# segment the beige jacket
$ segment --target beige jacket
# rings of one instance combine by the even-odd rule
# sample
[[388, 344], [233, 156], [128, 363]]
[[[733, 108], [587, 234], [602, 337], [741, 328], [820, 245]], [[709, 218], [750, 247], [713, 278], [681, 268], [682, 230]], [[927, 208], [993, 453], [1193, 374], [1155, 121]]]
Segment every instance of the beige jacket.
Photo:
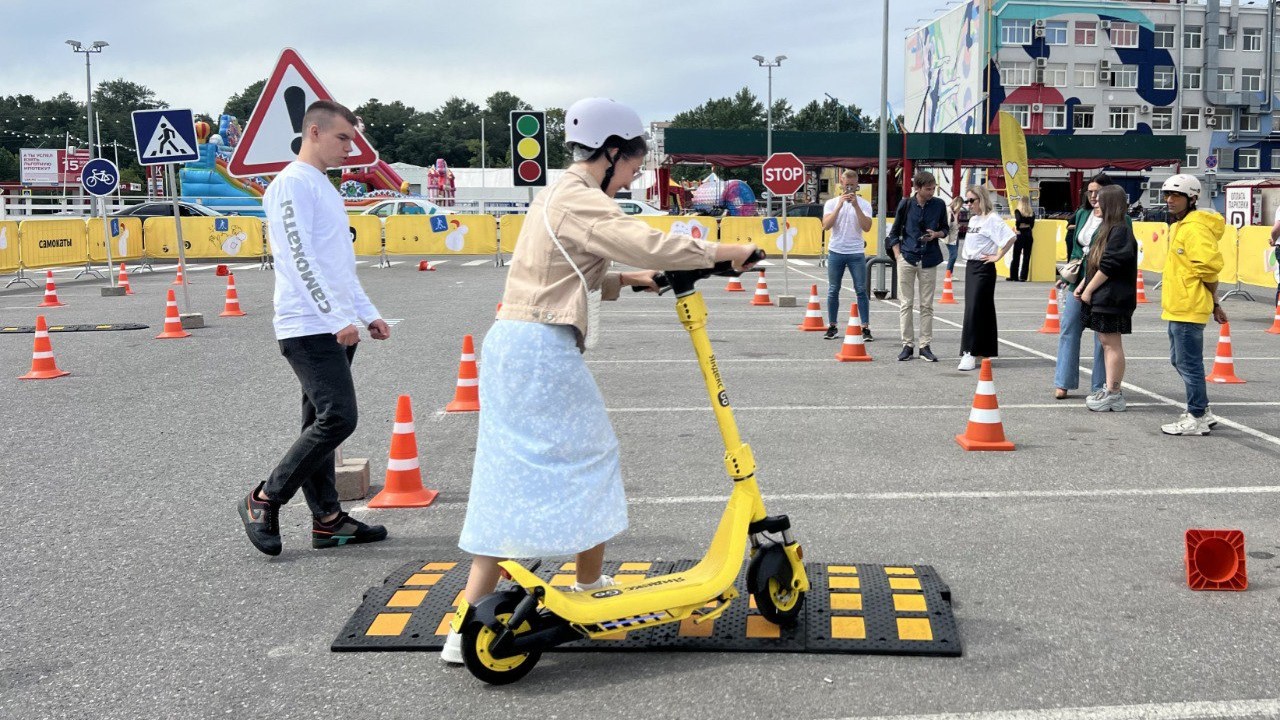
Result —
[[[581, 168], [571, 167], [555, 185], [543, 189], [535, 198], [524, 221], [508, 273], [499, 319], [573, 325], [577, 329], [580, 348], [587, 329], [586, 293], [580, 278], [547, 233], [544, 217], [549, 217], [551, 229], [593, 289], [602, 289], [602, 299], [617, 300], [621, 289], [620, 273], [608, 271], [610, 260], [639, 268], [666, 270], [693, 269], [713, 266], [717, 245], [680, 234], [667, 234], [623, 213], [616, 202], [601, 192], [599, 182]], [[549, 197], [552, 203], [548, 213], [546, 204]]]

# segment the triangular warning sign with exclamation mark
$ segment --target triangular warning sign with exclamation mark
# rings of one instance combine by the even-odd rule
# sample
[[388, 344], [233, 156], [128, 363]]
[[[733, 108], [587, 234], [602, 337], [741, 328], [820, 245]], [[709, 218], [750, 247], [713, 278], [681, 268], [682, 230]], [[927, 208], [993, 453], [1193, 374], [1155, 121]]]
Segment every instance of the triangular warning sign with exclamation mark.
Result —
[[[317, 100], [333, 98], [294, 49], [285, 48], [265, 85], [228, 164], [228, 173], [238, 177], [275, 174], [295, 160], [301, 144], [302, 116], [308, 106]], [[379, 163], [379, 156], [367, 139], [357, 130], [352, 153], [341, 167], [365, 167]]]

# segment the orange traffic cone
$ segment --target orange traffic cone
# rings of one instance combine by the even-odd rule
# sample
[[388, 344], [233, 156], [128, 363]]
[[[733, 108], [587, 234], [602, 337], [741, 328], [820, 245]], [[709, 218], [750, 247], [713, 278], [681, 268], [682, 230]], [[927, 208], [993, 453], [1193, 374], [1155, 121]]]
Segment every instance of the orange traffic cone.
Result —
[[371, 508], [389, 508], [422, 507], [430, 505], [438, 495], [437, 491], [424, 488], [422, 482], [411, 402], [409, 395], [401, 395], [398, 399], [385, 480], [383, 489], [367, 504]]
[[1185, 533], [1185, 561], [1188, 586], [1194, 590], [1227, 590], [1242, 591], [1248, 588], [1244, 536], [1241, 530], [1210, 530], [1188, 529]]
[[966, 432], [955, 436], [958, 444], [967, 451], [1014, 451], [1014, 444], [1005, 438], [999, 412], [990, 359], [985, 357], [982, 362], [977, 390], [975, 394]]
[[478, 391], [478, 374], [472, 335], [468, 334], [464, 337], [454, 400], [446, 405], [445, 412], [471, 412], [480, 410]]
[[1043, 326], [1039, 329], [1038, 333], [1051, 334], [1059, 334], [1061, 330], [1056, 289], [1055, 287], [1051, 287], [1049, 291], [1049, 296], [1045, 319]]
[[38, 315], [36, 321], [36, 325], [32, 364], [30, 371], [18, 379], [51, 379], [71, 374], [58, 368], [53, 355], [46, 320], [43, 315]]
[[802, 322], [798, 327], [803, 331], [826, 331], [826, 325], [823, 319], [820, 301], [817, 292], [817, 284], [811, 285], [811, 292], [806, 309], [805, 317]]
[[1272, 326], [1265, 331], [1266, 332], [1272, 334], [1280, 334], [1280, 300], [1278, 300]]
[[177, 286], [183, 285], [185, 283], [184, 270], [184, 265], [180, 263], [178, 266], [176, 275], [174, 281], [170, 284]]
[[437, 269], [427, 260], [421, 260], [418, 266], [418, 271], [434, 271]]
[[1210, 382], [1228, 384], [1242, 384], [1247, 382], [1235, 375], [1229, 323], [1223, 323], [1221, 329], [1213, 368], [1211, 372], [1205, 379]]
[[871, 361], [872, 359], [867, 352], [864, 341], [860, 321], [859, 307], [855, 296], [851, 304], [850, 315], [841, 349], [836, 355], [836, 359], [842, 362], [852, 362]]
[[1136, 300], [1137, 304], [1148, 304], [1149, 301], [1145, 293], [1145, 287], [1143, 275], [1141, 271], [1137, 272], [1136, 291]]
[[57, 293], [52, 271], [48, 270], [46, 276], [46, 287], [43, 301], [36, 307], [60, 307], [65, 306], [65, 303], [60, 302]]
[[122, 262], [120, 265], [118, 279], [118, 286], [125, 288], [125, 295], [132, 295], [134, 294], [131, 288], [126, 269], [126, 264]]
[[941, 298], [938, 302], [940, 304], [957, 304], [953, 291], [952, 270], [947, 270], [945, 274], [943, 292]]
[[759, 274], [757, 286], [752, 300], [750, 305], [757, 306], [772, 306], [774, 304], [769, 295], [764, 269], [762, 269]]
[[167, 297], [166, 314], [163, 331], [155, 339], [176, 339], [189, 337], [190, 333], [184, 330], [181, 323], [174, 291], [169, 288]]
[[228, 279], [224, 309], [219, 316], [223, 317], [244, 316], [245, 314], [241, 309], [238, 300], [238, 296], [235, 284], [234, 273], [228, 273]]
[[726, 286], [725, 290], [729, 292], [745, 292], [745, 289], [742, 285], [738, 276], [731, 276]]

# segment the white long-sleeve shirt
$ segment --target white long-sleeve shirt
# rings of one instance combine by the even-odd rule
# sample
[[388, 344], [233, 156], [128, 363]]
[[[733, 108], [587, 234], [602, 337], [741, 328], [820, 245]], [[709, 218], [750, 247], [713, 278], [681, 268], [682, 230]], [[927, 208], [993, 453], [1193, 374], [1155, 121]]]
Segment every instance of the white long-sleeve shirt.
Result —
[[275, 277], [274, 303], [275, 307], [274, 326], [277, 339], [338, 332], [349, 325], [365, 327], [381, 317], [358, 281], [347, 215], [341, 198], [324, 173], [304, 162], [295, 161], [282, 170], [269, 185], [263, 199], [274, 263]]

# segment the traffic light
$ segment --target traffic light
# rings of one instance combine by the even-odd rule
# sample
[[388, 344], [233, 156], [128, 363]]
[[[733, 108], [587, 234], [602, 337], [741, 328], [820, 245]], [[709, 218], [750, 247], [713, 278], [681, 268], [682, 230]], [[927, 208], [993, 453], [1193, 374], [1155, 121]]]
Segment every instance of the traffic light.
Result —
[[518, 187], [546, 186], [547, 160], [545, 129], [545, 113], [541, 111], [512, 111], [510, 115], [512, 164], [514, 185]]

